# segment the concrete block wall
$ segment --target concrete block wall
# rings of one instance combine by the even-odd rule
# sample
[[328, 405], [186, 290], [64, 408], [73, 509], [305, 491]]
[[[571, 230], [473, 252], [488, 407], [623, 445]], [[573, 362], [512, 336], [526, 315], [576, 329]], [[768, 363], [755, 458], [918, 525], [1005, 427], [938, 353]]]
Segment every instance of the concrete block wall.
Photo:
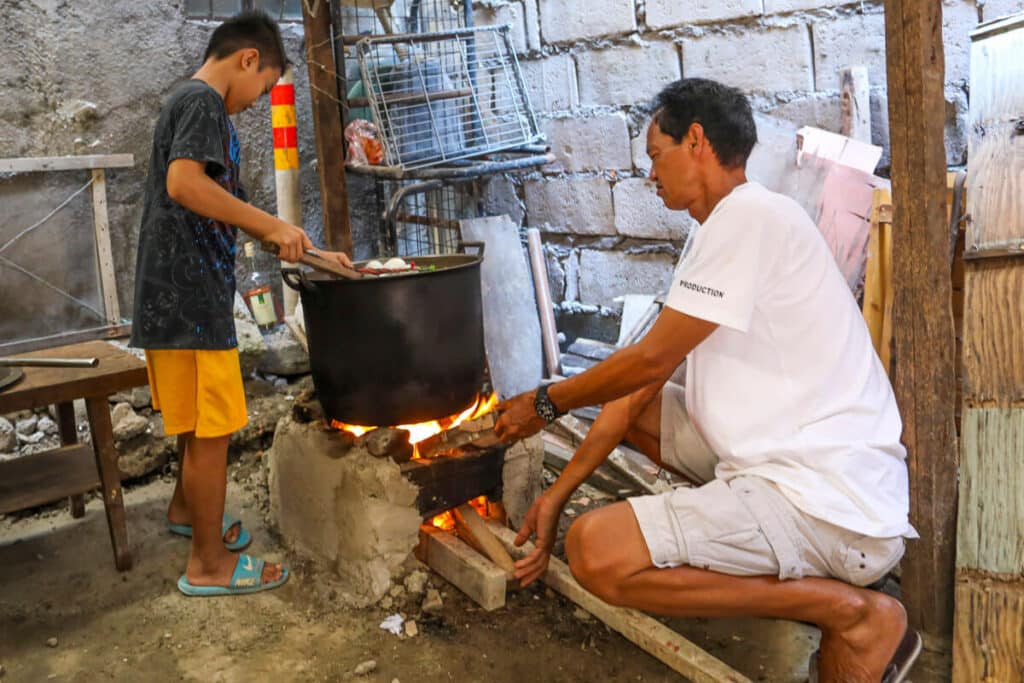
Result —
[[[884, 3], [880, 0], [841, 2], [819, 0], [528, 0], [492, 0], [476, 5], [479, 24], [493, 18], [512, 22], [521, 65], [532, 102], [557, 162], [536, 173], [502, 180], [504, 191], [516, 190], [515, 211], [524, 227], [537, 227], [543, 232], [552, 291], [560, 310], [560, 327], [579, 328], [568, 316], [614, 317], [614, 297], [628, 293], [657, 293], [666, 288], [692, 218], [665, 209], [645, 177], [649, 170], [644, 137], [651, 99], [666, 84], [680, 77], [704, 76], [735, 85], [747, 92], [755, 110], [801, 124], [839, 131], [839, 71], [846, 66], [866, 65], [871, 76], [873, 141], [885, 148], [881, 172], [888, 172], [888, 124], [885, 73]], [[952, 166], [965, 163], [969, 34], [978, 22], [1024, 9], [1024, 0], [943, 0], [946, 50], [947, 160]]]

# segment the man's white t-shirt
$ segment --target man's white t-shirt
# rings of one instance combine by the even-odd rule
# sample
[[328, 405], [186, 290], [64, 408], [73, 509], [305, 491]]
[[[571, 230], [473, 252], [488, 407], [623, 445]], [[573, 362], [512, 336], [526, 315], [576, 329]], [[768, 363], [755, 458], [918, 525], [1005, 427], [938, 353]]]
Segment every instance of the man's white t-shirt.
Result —
[[715, 476], [726, 480], [741, 475], [755, 475], [773, 481], [796, 507], [819, 519], [871, 537], [917, 536], [908, 521], [909, 493], [905, 450], [900, 443], [902, 425], [890, 383], [874, 349], [862, 315], [822, 236], [808, 215], [794, 200], [747, 181], [722, 199], [692, 238], [677, 267], [666, 306], [720, 326], [687, 356], [686, 406], [697, 428], [720, 459]]

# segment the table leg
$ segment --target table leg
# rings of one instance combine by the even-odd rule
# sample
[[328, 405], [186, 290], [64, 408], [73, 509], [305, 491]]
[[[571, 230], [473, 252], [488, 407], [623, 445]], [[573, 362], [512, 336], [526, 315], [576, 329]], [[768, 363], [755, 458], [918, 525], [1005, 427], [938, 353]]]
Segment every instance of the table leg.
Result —
[[124, 571], [131, 567], [132, 559], [128, 544], [124, 504], [116, 453], [113, 438], [109, 404], [107, 397], [94, 397], [86, 399], [87, 411], [89, 420], [96, 463], [101, 482], [104, 505], [117, 569]]
[[[73, 402], [65, 402], [56, 405], [59, 430], [62, 445], [71, 445], [78, 442], [77, 430]], [[69, 497], [70, 512], [73, 518], [82, 518], [85, 513], [85, 502], [83, 494], [76, 494]]]

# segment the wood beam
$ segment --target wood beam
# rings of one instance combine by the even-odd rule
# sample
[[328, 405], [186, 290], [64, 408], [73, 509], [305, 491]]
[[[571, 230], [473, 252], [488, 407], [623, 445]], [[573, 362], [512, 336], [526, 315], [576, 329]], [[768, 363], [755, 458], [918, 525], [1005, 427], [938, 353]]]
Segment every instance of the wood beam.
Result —
[[904, 422], [903, 442], [907, 448], [910, 483], [910, 518], [922, 539], [910, 543], [903, 564], [903, 595], [911, 624], [931, 636], [948, 641], [952, 631], [956, 503], [957, 499], [956, 469], [954, 325], [952, 316], [948, 226], [945, 219], [944, 62], [942, 35], [942, 3], [938, 0], [891, 0], [885, 4], [886, 50], [893, 189], [893, 266], [895, 297], [893, 315], [893, 375], [895, 392]]
[[307, 66], [315, 133], [320, 192], [326, 243], [329, 248], [351, 254], [353, 246], [349, 218], [345, 171], [345, 159], [337, 68], [335, 63], [330, 6], [329, 0], [305, 0], [302, 4]]

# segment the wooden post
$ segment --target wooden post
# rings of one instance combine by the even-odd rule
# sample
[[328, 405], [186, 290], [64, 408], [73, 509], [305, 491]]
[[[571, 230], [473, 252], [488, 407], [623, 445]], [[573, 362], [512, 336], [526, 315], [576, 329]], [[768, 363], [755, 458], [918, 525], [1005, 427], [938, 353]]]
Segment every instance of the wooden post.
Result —
[[863, 66], [855, 66], [843, 69], [840, 74], [841, 133], [853, 139], [871, 144], [870, 87], [867, 68]]
[[886, 3], [886, 48], [893, 189], [893, 283], [894, 287], [892, 379], [904, 424], [903, 442], [907, 448], [910, 483], [910, 519], [922, 538], [910, 544], [903, 565], [903, 596], [912, 625], [942, 643], [948, 642], [952, 628], [952, 604], [957, 488], [956, 469], [954, 328], [952, 319], [948, 229], [945, 218], [944, 65], [942, 34], [942, 5], [939, 1], [893, 0]]
[[344, 146], [337, 71], [334, 54], [330, 5], [329, 0], [305, 0], [302, 4], [308, 74], [315, 132], [318, 172], [326, 242], [329, 248], [351, 254], [353, 246], [349, 220], [344, 159]]

